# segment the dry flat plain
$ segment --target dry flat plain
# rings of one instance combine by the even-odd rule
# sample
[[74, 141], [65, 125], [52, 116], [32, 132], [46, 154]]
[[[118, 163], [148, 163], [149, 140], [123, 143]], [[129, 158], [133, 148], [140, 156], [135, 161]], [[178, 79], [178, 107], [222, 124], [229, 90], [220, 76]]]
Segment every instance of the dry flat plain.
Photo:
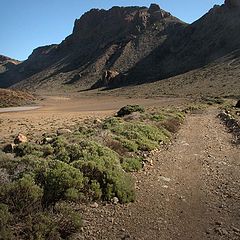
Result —
[[17, 109], [13, 112], [4, 113], [0, 111], [0, 129], [1, 133], [0, 138], [0, 144], [14, 138], [18, 133], [22, 133], [34, 139], [36, 137], [46, 132], [58, 130], [57, 129], [66, 127], [68, 128], [77, 123], [88, 119], [101, 118], [113, 115], [123, 106], [130, 104], [140, 104], [144, 106], [154, 106], [156, 107], [177, 106], [187, 101], [183, 99], [167, 98], [146, 99], [142, 98], [133, 98], [111, 97], [105, 96], [97, 97], [76, 97], [72, 98], [68, 97], [46, 96], [36, 104], [41, 108], [30, 111], [16, 111]]
[[[83, 226], [80, 233], [75, 235], [73, 239], [130, 239], [141, 240], [145, 239], [168, 240], [202, 240], [206, 239], [223, 240], [235, 240], [240, 239], [240, 182], [239, 178], [240, 168], [240, 150], [231, 143], [232, 136], [216, 116], [219, 111], [216, 107], [211, 107], [203, 112], [195, 114], [187, 115], [185, 121], [180, 130], [171, 144], [151, 153], [148, 157], [149, 164], [138, 173], [133, 174], [136, 181], [137, 197], [136, 202], [126, 205], [101, 203], [95, 204], [83, 204], [78, 208], [83, 217]], [[188, 102], [184, 99], [172, 98], [140, 99], [101, 96], [94, 98], [83, 97], [79, 98], [55, 97], [45, 97], [37, 104], [42, 107], [32, 111], [0, 113], [0, 137], [1, 144], [11, 141], [19, 132], [27, 135], [30, 139], [34, 139], [46, 132], [51, 132], [63, 127], [69, 128], [73, 125], [80, 122], [112, 115], [121, 107], [128, 104], [140, 104], [147, 107], [164, 107], [179, 106]]]

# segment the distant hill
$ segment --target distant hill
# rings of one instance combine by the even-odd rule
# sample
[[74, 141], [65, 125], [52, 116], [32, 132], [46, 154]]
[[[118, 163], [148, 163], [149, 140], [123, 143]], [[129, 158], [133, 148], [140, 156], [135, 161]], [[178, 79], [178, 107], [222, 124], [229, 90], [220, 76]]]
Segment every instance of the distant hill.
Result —
[[[226, 0], [222, 6], [215, 5], [211, 10], [198, 20], [190, 25], [183, 22], [162, 9], [157, 4], [152, 4], [149, 8], [143, 7], [114, 7], [109, 10], [102, 10], [94, 9], [83, 15], [80, 19], [75, 21], [73, 33], [60, 44], [41, 47], [33, 51], [29, 58], [15, 68], [0, 74], [0, 86], [5, 87], [11, 86], [24, 89], [35, 90], [53, 89], [57, 91], [72, 91], [103, 87], [108, 89], [161, 81], [170, 81], [174, 86], [168, 89], [165, 83], [166, 92], [174, 87], [187, 85], [189, 90], [194, 86], [198, 87], [193, 92], [204, 94], [204, 88], [214, 82], [214, 89], [210, 92], [217, 93], [227, 91], [230, 96], [232, 88], [237, 95], [240, 88], [239, 76], [240, 52], [240, 0]], [[202, 81], [200, 72], [203, 68], [207, 69], [206, 81]], [[211, 71], [213, 65], [215, 70]], [[224, 70], [220, 66], [225, 66]]]
[[34, 96], [28, 93], [19, 91], [16, 91], [8, 89], [0, 89], [0, 107], [7, 107], [18, 106], [28, 104], [32, 102], [35, 98]]
[[0, 73], [2, 73], [11, 69], [17, 65], [21, 63], [20, 61], [12, 59], [8, 57], [1, 55], [0, 56]]

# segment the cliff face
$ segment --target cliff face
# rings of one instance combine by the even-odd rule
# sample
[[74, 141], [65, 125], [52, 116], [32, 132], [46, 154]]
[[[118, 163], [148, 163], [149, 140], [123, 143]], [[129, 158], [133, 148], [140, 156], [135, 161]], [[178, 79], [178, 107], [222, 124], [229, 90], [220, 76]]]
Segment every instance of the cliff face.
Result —
[[141, 61], [132, 69], [128, 73], [125, 83], [139, 83], [164, 79], [184, 73], [194, 69], [200, 68], [212, 63], [216, 63], [222, 59], [227, 55], [232, 55], [232, 58], [238, 58], [238, 54], [236, 54], [240, 48], [240, 0], [236, 0], [234, 1], [225, 1], [225, 4], [221, 6], [215, 6], [206, 14], [201, 18], [181, 31], [176, 34], [171, 35], [161, 46], [156, 49], [146, 58]]
[[226, 0], [222, 6], [215, 6], [206, 14], [191, 25], [186, 24], [162, 9], [157, 4], [152, 4], [149, 8], [143, 7], [114, 7], [109, 10], [94, 9], [86, 13], [74, 23], [73, 33], [60, 44], [41, 47], [33, 51], [27, 60], [10, 70], [0, 74], [0, 86], [5, 87], [11, 86], [33, 90], [42, 89], [51, 89], [60, 90], [77, 88], [77, 90], [100, 87], [106, 87], [110, 88], [160, 80], [206, 66], [211, 63], [234, 58], [238, 58], [240, 47], [240, 0]]
[[0, 86], [8, 87], [17, 83], [18, 87], [37, 88], [41, 85], [41, 87], [47, 87], [51, 84], [60, 86], [66, 84], [73, 85], [86, 88], [90, 87], [97, 82], [105, 71], [113, 69], [119, 72], [124, 73], [135, 66], [138, 62], [149, 54], [157, 47], [163, 44], [170, 34], [186, 26], [187, 25], [163, 10], [157, 4], [152, 4], [150, 8], [142, 7], [114, 7], [109, 10], [104, 10], [94, 9], [86, 13], [79, 19], [75, 21], [73, 33], [64, 40], [61, 44], [48, 46], [39, 48], [33, 51], [32, 55], [24, 62], [18, 66], [18, 68], [0, 75]]

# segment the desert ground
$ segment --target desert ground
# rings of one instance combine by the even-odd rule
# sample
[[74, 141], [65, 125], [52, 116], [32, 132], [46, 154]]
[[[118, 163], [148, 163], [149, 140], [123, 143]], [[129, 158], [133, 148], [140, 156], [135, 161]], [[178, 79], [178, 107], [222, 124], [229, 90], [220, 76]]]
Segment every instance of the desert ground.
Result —
[[[136, 180], [137, 197], [136, 202], [124, 205], [104, 203], [90, 204], [82, 204], [79, 208], [83, 218], [83, 226], [80, 233], [75, 235], [73, 239], [130, 239], [141, 240], [145, 239], [168, 240], [201, 240], [205, 239], [224, 240], [235, 240], [240, 239], [240, 182], [239, 177], [240, 167], [239, 160], [240, 152], [238, 147], [232, 144], [232, 136], [216, 116], [220, 110], [213, 106], [199, 113], [187, 115], [185, 121], [180, 130], [176, 135], [171, 144], [151, 153], [148, 157], [148, 163], [142, 171], [132, 174]], [[94, 98], [86, 97], [53, 97], [45, 96], [36, 105], [41, 107], [30, 111], [0, 112], [0, 144], [10, 143], [18, 133], [25, 134], [30, 139], [36, 139], [46, 132], [53, 132], [62, 127], [69, 128], [75, 124], [93, 119], [114, 115], [117, 110], [126, 104], [140, 104], [146, 107], [176, 107], [188, 103], [188, 100], [181, 98], [157, 98], [153, 99], [100, 96]]]
[[84, 96], [78, 97], [74, 96], [74, 98], [61, 96], [43, 96], [41, 100], [35, 103], [41, 108], [29, 111], [18, 111], [19, 108], [8, 108], [8, 112], [4, 109], [0, 110], [0, 119], [1, 123], [0, 128], [1, 130], [0, 143], [4, 143], [8, 140], [13, 139], [19, 132], [35, 138], [40, 134], [51, 131], [52, 132], [57, 130], [57, 129], [66, 127], [68, 128], [77, 123], [88, 119], [101, 118], [114, 115], [121, 107], [130, 104], [140, 104], [147, 107], [147, 106], [166, 107], [177, 106], [187, 101], [186, 99], [166, 98], [157, 98], [153, 99], [147, 98], [134, 98], [118, 97], [104, 96], [94, 97]]

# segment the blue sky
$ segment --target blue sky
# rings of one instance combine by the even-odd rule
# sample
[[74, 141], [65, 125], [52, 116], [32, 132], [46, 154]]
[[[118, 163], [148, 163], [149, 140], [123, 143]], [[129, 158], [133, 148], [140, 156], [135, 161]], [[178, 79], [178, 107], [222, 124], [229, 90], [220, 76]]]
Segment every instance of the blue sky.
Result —
[[113, 6], [148, 6], [152, 3], [156, 3], [160, 5], [162, 9], [170, 12], [175, 16], [186, 22], [190, 23], [196, 20], [204, 14], [215, 4], [222, 4], [224, 0], [203, 0], [199, 1], [187, 0], [131, 0], [75, 0], [1, 0], [0, 5], [1, 12], [0, 17], [0, 27], [1, 31], [0, 44], [0, 54], [2, 54], [16, 59], [23, 60], [27, 58], [36, 47], [54, 43], [59, 43], [72, 32], [73, 24], [75, 19], [80, 17], [83, 13], [92, 8], [102, 8], [107, 9]]

